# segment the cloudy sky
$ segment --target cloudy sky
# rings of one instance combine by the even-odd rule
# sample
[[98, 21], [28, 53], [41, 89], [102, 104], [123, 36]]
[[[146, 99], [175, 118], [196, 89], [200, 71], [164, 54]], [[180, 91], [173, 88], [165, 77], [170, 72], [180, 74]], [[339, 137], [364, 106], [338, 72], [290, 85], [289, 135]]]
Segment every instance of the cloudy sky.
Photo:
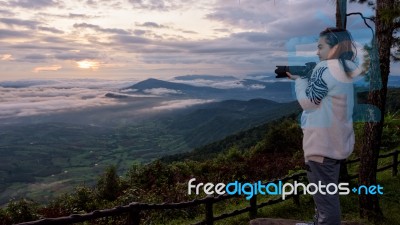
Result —
[[[275, 64], [288, 64], [287, 42], [296, 38], [314, 36], [325, 27], [334, 25], [335, 4], [333, 0], [278, 0], [210, 0], [206, 1], [184, 0], [72, 0], [68, 1], [54, 0], [0, 0], [0, 80], [71, 78], [142, 79], [149, 77], [169, 77], [188, 74], [202, 74], [243, 76], [247, 74], [261, 72], [273, 72]], [[356, 34], [358, 29], [365, 29], [360, 18], [350, 18], [348, 28]], [[295, 49], [305, 55], [314, 56], [316, 47], [313, 42]], [[370, 16], [373, 12], [366, 7], [350, 3], [348, 11], [360, 11]], [[399, 64], [392, 66], [392, 73], [400, 74]], [[354, 37], [360, 42], [366, 41], [369, 37]]]

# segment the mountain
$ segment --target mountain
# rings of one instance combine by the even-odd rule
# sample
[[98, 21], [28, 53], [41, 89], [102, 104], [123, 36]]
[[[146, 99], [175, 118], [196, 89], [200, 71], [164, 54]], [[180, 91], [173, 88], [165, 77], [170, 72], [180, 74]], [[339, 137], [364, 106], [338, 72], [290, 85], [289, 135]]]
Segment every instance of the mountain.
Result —
[[162, 91], [165, 95], [184, 98], [192, 98], [224, 100], [232, 99], [243, 100], [248, 100], [258, 98], [263, 98], [273, 100], [279, 102], [284, 102], [293, 101], [291, 82], [265, 82], [251, 79], [247, 79], [234, 81], [235, 86], [231, 88], [219, 88], [204, 86], [197, 86], [185, 83], [165, 81], [151, 78], [120, 90], [125, 93], [134, 94], [151, 94], [154, 92], [158, 92]]
[[106, 92], [105, 97], [111, 98], [122, 99], [127, 98], [130, 96], [114, 93], [107, 93]]
[[165, 81], [152, 78], [145, 80], [123, 89], [125, 90], [132, 89], [137, 90], [133, 92], [140, 93], [148, 93], [149, 90], [154, 89], [159, 89], [161, 88], [171, 90], [182, 93], [186, 95], [190, 95], [199, 98], [206, 98], [210, 96], [210, 95], [214, 95], [223, 94], [225, 90], [215, 88], [207, 87], [199, 87], [187, 84], [178, 83], [166, 81]]
[[183, 76], [178, 76], [173, 78], [176, 80], [208, 80], [219, 81], [236, 80], [237, 78], [233, 76], [223, 76], [205, 75], [185, 75]]

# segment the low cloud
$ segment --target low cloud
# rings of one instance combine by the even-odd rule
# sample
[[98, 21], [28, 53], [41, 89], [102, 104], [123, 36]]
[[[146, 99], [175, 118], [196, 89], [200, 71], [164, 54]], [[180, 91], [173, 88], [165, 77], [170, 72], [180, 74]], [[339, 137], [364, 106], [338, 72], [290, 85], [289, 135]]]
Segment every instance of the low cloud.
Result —
[[44, 80], [40, 81], [34, 80], [28, 80], [24, 81], [18, 81], [0, 82], [0, 118], [4, 118], [47, 114], [77, 110], [92, 107], [112, 105], [121, 104], [112, 99], [104, 97], [105, 93], [110, 90], [116, 89], [122, 86], [126, 82], [118, 81], [86, 80], [64, 80], [58, 81]]
[[228, 80], [223, 80], [219, 81], [208, 79], [193, 79], [191, 80], [172, 80], [172, 82], [187, 84], [194, 86], [205, 87], [211, 87], [221, 89], [244, 88], [244, 86], [240, 81], [240, 79]]
[[[104, 97], [89, 95], [80, 94], [80, 95], [73, 96], [35, 97], [24, 97], [24, 101], [18, 102], [2, 102], [0, 109], [0, 118], [25, 116], [29, 116], [33, 115], [55, 113], [60, 112], [80, 109], [97, 106], [110, 105], [112, 102], [108, 99]], [[1, 88], [0, 92], [2, 92]]]
[[255, 84], [251, 85], [247, 88], [250, 89], [254, 89], [252, 90], [256, 89], [254, 90], [262, 89], [266, 88], [266, 86], [261, 84]]
[[33, 70], [33, 72], [38, 73], [38, 72], [49, 71], [57, 71], [61, 69], [62, 67], [59, 65], [51, 65], [51, 66], [35, 67]]
[[151, 109], [156, 111], [165, 110], [169, 110], [185, 108], [190, 107], [196, 105], [210, 103], [215, 101], [213, 100], [195, 99], [186, 99], [184, 100], [176, 100], [166, 101], [162, 102], [157, 106], [152, 107]]
[[150, 89], [145, 89], [143, 92], [147, 94], [155, 95], [159, 96], [166, 95], [175, 95], [184, 94], [180, 91], [171, 89], [163, 88], [154, 88]]

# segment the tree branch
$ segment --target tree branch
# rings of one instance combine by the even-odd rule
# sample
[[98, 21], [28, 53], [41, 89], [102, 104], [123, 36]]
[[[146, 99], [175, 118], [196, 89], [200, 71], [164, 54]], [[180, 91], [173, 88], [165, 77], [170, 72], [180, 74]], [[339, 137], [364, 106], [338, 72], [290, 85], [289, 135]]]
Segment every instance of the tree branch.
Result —
[[365, 17], [362, 13], [358, 12], [352, 12], [354, 13], [349, 13], [345, 15], [347, 16], [356, 15], [360, 15], [364, 21], [364, 23], [367, 27], [371, 29], [372, 33], [373, 37], [374, 36], [374, 32], [372, 28], [367, 22], [367, 20], [369, 20], [375, 23], [375, 20], [374, 19], [369, 17]]

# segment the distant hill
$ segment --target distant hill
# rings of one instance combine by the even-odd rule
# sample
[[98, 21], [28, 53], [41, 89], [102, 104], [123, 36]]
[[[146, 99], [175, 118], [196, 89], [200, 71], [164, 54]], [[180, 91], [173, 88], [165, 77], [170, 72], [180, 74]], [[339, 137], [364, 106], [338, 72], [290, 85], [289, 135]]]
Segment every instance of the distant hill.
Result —
[[392, 75], [390, 75], [388, 79], [388, 87], [400, 87], [400, 75], [396, 76]]
[[266, 82], [250, 79], [238, 80], [236, 83], [241, 87], [224, 88], [224, 89], [205, 86], [197, 86], [176, 82], [165, 81], [151, 78], [137, 83], [122, 90], [124, 93], [139, 94], [145, 94], [155, 89], [161, 89], [172, 90], [171, 95], [178, 95], [184, 98], [196, 98], [209, 99], [226, 100], [230, 99], [247, 100], [258, 98], [262, 98], [269, 99], [280, 102], [284, 102], [293, 101], [291, 82]]
[[[400, 87], [400, 75], [390, 75], [388, 78], [388, 86], [389, 88], [393, 88]], [[355, 83], [356, 86], [361, 87], [367, 87], [369, 86], [369, 82], [364, 80], [365, 79], [361, 79], [356, 82]]]
[[144, 80], [124, 89], [124, 90], [131, 89], [135, 89], [134, 93], [139, 93], [144, 94], [147, 90], [162, 88], [177, 91], [179, 91], [184, 94], [198, 98], [207, 98], [213, 96], [221, 95], [226, 91], [224, 90], [215, 88], [207, 87], [200, 87], [194, 86], [187, 84], [177, 83], [150, 78], [151, 79]]
[[106, 92], [105, 97], [112, 98], [121, 99], [128, 98], [128, 97], [127, 95], [123, 95], [114, 93], [107, 93]]
[[223, 76], [205, 75], [186, 75], [182, 76], [178, 76], [173, 78], [176, 80], [195, 80], [199, 79], [210, 80], [221, 81], [232, 80], [236, 80], [237, 78], [233, 76]]
[[214, 90], [215, 88], [202, 87], [198, 87], [186, 84], [177, 83], [150, 78], [123, 89], [137, 89], [140, 91], [142, 91], [146, 89], [159, 88], [164, 88], [178, 90]]

